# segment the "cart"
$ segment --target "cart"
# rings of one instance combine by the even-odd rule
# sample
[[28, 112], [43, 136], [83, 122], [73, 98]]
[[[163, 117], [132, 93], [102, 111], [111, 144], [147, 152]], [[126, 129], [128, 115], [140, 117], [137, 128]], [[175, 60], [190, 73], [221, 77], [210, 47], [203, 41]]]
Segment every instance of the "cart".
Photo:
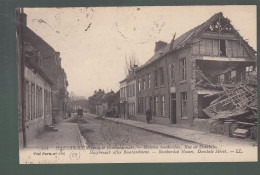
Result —
[[78, 117], [82, 117], [83, 115], [83, 109], [78, 109], [77, 111], [77, 115]]

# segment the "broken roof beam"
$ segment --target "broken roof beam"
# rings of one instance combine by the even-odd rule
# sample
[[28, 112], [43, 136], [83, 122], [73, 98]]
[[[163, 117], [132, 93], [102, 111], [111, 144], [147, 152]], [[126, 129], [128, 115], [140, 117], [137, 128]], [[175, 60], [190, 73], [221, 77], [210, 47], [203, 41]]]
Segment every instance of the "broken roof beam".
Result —
[[219, 86], [212, 83], [207, 77], [200, 69], [196, 64], [195, 68], [197, 80], [198, 78], [199, 80], [200, 81], [195, 84], [202, 86], [215, 88], [219, 88]]
[[195, 59], [200, 60], [214, 61], [218, 61], [231, 62], [256, 62], [256, 59], [239, 58], [224, 57], [208, 56], [201, 56], [203, 57], [198, 57]]

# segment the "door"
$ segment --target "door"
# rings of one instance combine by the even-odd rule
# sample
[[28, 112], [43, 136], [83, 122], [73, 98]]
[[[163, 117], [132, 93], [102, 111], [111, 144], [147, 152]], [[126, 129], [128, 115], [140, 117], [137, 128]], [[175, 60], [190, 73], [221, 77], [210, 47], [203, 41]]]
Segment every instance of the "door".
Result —
[[176, 124], [176, 94], [174, 93], [175, 94], [171, 94], [171, 124]]
[[[151, 112], [151, 114], [153, 114], [153, 111], [152, 108], [153, 110], [152, 105], [152, 101], [153, 97], [151, 95], [149, 98], [149, 108]], [[151, 116], [151, 121], [152, 119], [152, 115]]]

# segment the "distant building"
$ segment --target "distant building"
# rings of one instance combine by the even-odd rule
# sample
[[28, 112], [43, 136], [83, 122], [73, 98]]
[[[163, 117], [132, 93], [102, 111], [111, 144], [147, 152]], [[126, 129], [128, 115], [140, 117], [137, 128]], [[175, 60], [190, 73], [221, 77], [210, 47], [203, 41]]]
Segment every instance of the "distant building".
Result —
[[75, 95], [73, 96], [69, 95], [69, 97], [68, 108], [69, 112], [76, 112], [78, 108], [79, 109], [83, 109], [83, 111], [87, 111], [87, 106], [88, 102], [86, 98], [87, 97], [81, 96], [75, 96]]
[[128, 114], [128, 110], [127, 97], [127, 78], [126, 78], [118, 83], [120, 83], [120, 117], [127, 118]]
[[136, 115], [136, 109], [137, 105], [136, 100], [136, 79], [135, 72], [139, 66], [135, 65], [132, 67], [131, 67], [126, 78], [118, 83], [120, 83], [120, 117], [124, 118], [128, 118], [132, 116], [132, 117]]

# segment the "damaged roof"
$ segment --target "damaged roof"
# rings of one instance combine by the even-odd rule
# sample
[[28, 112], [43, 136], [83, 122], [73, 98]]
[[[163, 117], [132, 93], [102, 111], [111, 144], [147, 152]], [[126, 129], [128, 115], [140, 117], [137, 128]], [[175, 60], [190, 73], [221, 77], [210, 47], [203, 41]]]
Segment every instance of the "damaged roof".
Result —
[[[163, 47], [158, 51], [144, 64], [140, 66], [137, 70], [140, 70], [150, 64], [167, 54], [173, 51], [184, 47], [188, 45], [193, 43], [195, 38], [196, 37], [207, 27], [213, 22], [219, 18], [220, 17], [224, 17], [222, 12], [220, 12], [213, 15], [213, 16], [203, 23], [188, 31], [182, 35], [175, 39], [173, 43], [171, 42], [165, 46]], [[254, 51], [255, 54], [257, 52], [244, 40], [243, 40], [246, 45]], [[238, 35], [239, 38], [243, 39], [239, 33], [235, 30], [237, 32], [234, 34]], [[231, 24], [230, 25], [234, 28]]]

